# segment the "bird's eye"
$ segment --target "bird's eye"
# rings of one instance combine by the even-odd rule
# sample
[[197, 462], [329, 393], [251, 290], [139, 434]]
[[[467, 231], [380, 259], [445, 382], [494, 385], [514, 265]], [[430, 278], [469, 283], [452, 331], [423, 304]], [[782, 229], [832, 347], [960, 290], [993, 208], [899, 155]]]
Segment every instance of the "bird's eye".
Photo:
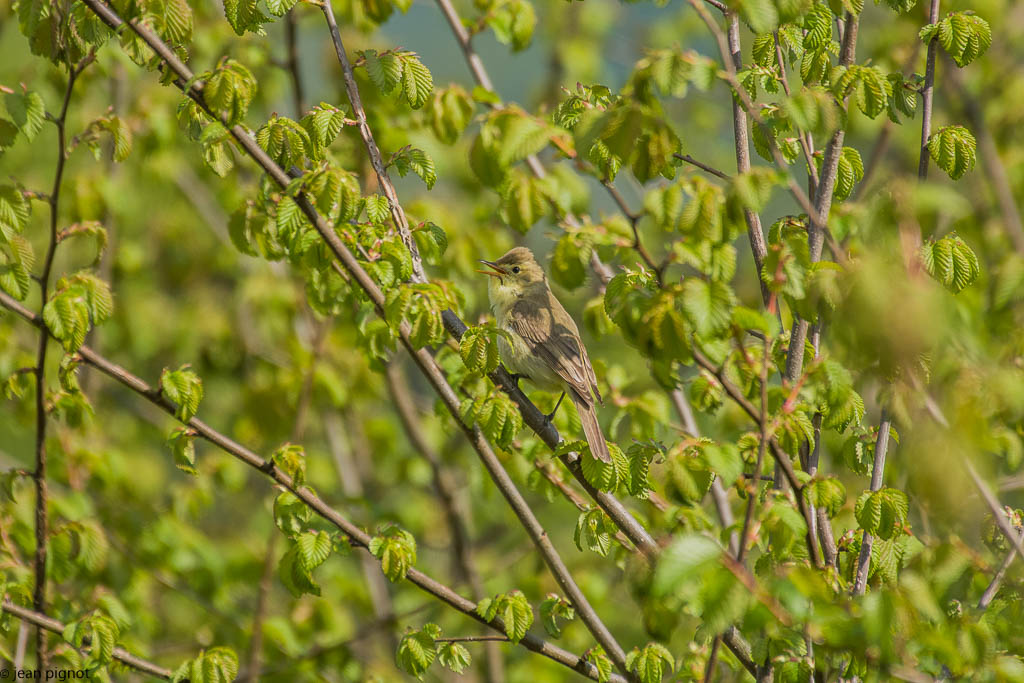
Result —
[[517, 266], [516, 266], [512, 268], [512, 272], [517, 274], [520, 272], [520, 268]]

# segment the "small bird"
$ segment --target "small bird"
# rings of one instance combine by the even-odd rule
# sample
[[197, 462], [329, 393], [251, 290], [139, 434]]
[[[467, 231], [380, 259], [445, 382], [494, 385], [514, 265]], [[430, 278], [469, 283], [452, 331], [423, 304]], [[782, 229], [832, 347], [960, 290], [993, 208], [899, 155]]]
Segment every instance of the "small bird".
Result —
[[611, 463], [611, 456], [596, 415], [594, 400], [603, 403], [598, 387], [596, 377], [574, 321], [551, 291], [544, 272], [529, 249], [516, 246], [496, 261], [479, 261], [491, 269], [477, 271], [490, 276], [488, 291], [491, 307], [500, 328], [508, 333], [508, 338], [500, 336], [498, 341], [500, 354], [507, 368], [519, 378], [526, 378], [544, 390], [562, 390], [562, 395], [548, 419], [552, 418], [567, 393], [577, 408], [586, 438], [593, 456], [607, 463]]

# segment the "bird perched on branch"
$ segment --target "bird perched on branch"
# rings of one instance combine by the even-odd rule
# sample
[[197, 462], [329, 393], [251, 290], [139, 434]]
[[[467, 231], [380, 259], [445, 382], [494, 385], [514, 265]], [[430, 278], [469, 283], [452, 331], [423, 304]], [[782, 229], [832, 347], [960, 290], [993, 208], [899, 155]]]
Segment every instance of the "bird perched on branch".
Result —
[[526, 378], [542, 389], [563, 391], [548, 420], [552, 418], [567, 392], [576, 407], [592, 455], [606, 463], [612, 460], [596, 414], [594, 401], [602, 402], [595, 375], [575, 322], [551, 291], [544, 272], [529, 249], [516, 246], [496, 261], [480, 261], [492, 270], [479, 271], [490, 276], [488, 291], [491, 307], [500, 328], [508, 333], [508, 337], [502, 336], [498, 340], [501, 357], [507, 368], [518, 377]]

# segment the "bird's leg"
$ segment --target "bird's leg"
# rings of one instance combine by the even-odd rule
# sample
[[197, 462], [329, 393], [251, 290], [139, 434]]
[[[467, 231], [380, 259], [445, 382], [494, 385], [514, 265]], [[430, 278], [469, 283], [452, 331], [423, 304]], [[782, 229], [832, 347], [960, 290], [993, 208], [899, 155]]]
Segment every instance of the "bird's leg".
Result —
[[545, 415], [547, 421], [551, 422], [557, 411], [567, 392], [563, 391], [553, 410], [549, 414]]
[[528, 379], [525, 375], [513, 373], [508, 373], [513, 381], [515, 389], [521, 391], [519, 384], [519, 380], [526, 378]]

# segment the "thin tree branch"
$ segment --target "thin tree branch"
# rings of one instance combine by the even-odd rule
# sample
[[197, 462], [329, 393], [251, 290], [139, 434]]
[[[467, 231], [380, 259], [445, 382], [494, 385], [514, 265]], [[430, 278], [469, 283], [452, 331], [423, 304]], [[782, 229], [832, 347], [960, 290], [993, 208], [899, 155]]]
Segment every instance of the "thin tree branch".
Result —
[[731, 177], [726, 173], [720, 170], [710, 166], [694, 158], [688, 154], [673, 153], [673, 157], [689, 164], [709, 174], [724, 180], [731, 180]]
[[[770, 293], [761, 277], [762, 266], [767, 255], [767, 247], [759, 214], [748, 207], [744, 207], [744, 216], [758, 280], [762, 296], [762, 301], [766, 306], [770, 299]], [[747, 115], [738, 97], [730, 97], [731, 103], [737, 172], [741, 174], [749, 172], [750, 166], [749, 133]], [[736, 70], [742, 67], [742, 53], [738, 14], [728, 10], [725, 14], [728, 25], [728, 32], [726, 50], [722, 52], [722, 58], [726, 69], [734, 74]], [[714, 26], [713, 32], [718, 28], [716, 23], [712, 22], [708, 26]]]
[[[62, 635], [66, 627], [63, 623], [46, 615], [14, 604], [5, 599], [0, 606], [2, 610], [23, 621], [34, 625], [40, 629]], [[170, 681], [172, 675], [172, 671], [134, 655], [120, 647], [115, 647], [112, 655], [114, 659], [131, 668], [143, 673]]]
[[[271, 462], [214, 429], [198, 418], [194, 417], [183, 424], [191, 428], [195, 434], [264, 474], [302, 501], [319, 516], [333, 525], [348, 537], [352, 544], [368, 552], [371, 536], [321, 499], [310, 489], [296, 486], [289, 476]], [[77, 352], [78, 357], [85, 363], [119, 382], [171, 416], [176, 416], [177, 406], [165, 398], [161, 392], [130, 372], [103, 357], [86, 346], [81, 346]], [[500, 633], [505, 633], [504, 623], [499, 617], [489, 622], [475, 612], [476, 603], [463, 597], [447, 586], [416, 569], [409, 569], [406, 578], [413, 584], [469, 617], [492, 628]], [[539, 653], [584, 675], [597, 680], [598, 672], [593, 664], [540, 638], [528, 634], [519, 643], [530, 650]], [[38, 328], [46, 329], [42, 319], [5, 293], [0, 292], [0, 305], [15, 313]], [[625, 677], [614, 674], [611, 680], [620, 683], [627, 681]], [[91, 4], [98, 0], [84, 0]], [[573, 604], [579, 612], [580, 606]]]
[[261, 669], [261, 661], [263, 638], [263, 625], [267, 612], [269, 594], [274, 576], [276, 543], [279, 532], [276, 526], [272, 526], [266, 546], [262, 571], [257, 593], [257, 601], [253, 616], [252, 633], [250, 639], [245, 671], [237, 679], [243, 683], [254, 683], [259, 680]]
[[998, 568], [996, 573], [979, 600], [977, 609], [983, 611], [988, 607], [998, 591], [1001, 585], [1006, 573], [1016, 557], [1018, 553], [1015, 547], [1011, 547], [1009, 551]]
[[321, 0], [320, 5], [326, 20], [339, 64], [341, 68], [347, 94], [357, 122], [357, 126], [376, 176], [380, 188], [389, 202], [392, 218], [403, 242], [412, 257], [413, 271], [412, 281], [422, 283], [428, 282], [424, 271], [417, 244], [410, 230], [407, 218], [397, 196], [397, 192], [387, 173], [383, 157], [370, 128], [352, 68], [336, 22], [331, 0]]
[[[922, 123], [918, 175], [919, 180], [927, 180], [929, 157], [927, 146], [931, 133], [931, 124], [933, 110], [934, 82], [938, 42], [937, 34], [929, 42], [927, 51], [925, 76], [921, 91], [922, 103]], [[938, 23], [940, 0], [930, 0], [928, 24]]]
[[435, 639], [435, 642], [508, 642], [509, 640], [506, 636], [494, 635], [480, 635], [478, 636], [468, 636], [439, 638]]
[[[891, 419], [887, 409], [883, 408], [876, 438], [875, 448], [872, 471], [871, 491], [876, 492], [882, 488], [885, 461], [888, 447]], [[873, 536], [865, 530], [855, 571], [854, 595], [863, 595], [865, 591], [870, 569], [871, 550], [873, 543]]]
[[[827, 229], [827, 222], [832, 203], [839, 164], [845, 138], [845, 130], [841, 125], [833, 134], [825, 148], [820, 177], [813, 210], [808, 212], [809, 220], [808, 243], [812, 263], [820, 261]], [[796, 382], [802, 373], [804, 351], [809, 322], [798, 317], [793, 322], [790, 345], [787, 353], [785, 378], [790, 382]], [[847, 12], [845, 18], [842, 43], [839, 60], [839, 66], [850, 66], [855, 58], [857, 37], [859, 25], [859, 15]], [[835, 255], [838, 259], [842, 253], [837, 251]]]
[[[46, 366], [49, 336], [45, 328], [39, 334], [34, 372], [35, 378], [35, 468], [32, 476], [35, 483], [35, 549], [33, 566], [34, 584], [33, 604], [37, 613], [45, 613], [47, 608], [46, 585], [47, 543], [49, 535], [46, 444], [47, 432], [46, 385]], [[54, 176], [53, 187], [47, 199], [49, 206], [49, 240], [39, 281], [40, 285], [40, 315], [49, 298], [49, 283], [58, 241], [59, 203], [65, 166], [67, 158], [66, 119], [75, 83], [82, 70], [93, 61], [94, 53], [90, 52], [83, 60], [74, 66], [70, 66], [61, 109], [58, 116], [50, 119], [57, 128], [57, 160]], [[46, 628], [36, 628], [37, 669], [45, 671], [49, 669], [49, 656], [46, 645]]]
[[1010, 543], [1017, 553], [1024, 557], [1024, 534], [1018, 534], [1010, 524], [1002, 508], [992, 492], [981, 478], [969, 459], [965, 457], [963, 461], [964, 465], [987, 506], [993, 514], [994, 521], [1001, 532]]

